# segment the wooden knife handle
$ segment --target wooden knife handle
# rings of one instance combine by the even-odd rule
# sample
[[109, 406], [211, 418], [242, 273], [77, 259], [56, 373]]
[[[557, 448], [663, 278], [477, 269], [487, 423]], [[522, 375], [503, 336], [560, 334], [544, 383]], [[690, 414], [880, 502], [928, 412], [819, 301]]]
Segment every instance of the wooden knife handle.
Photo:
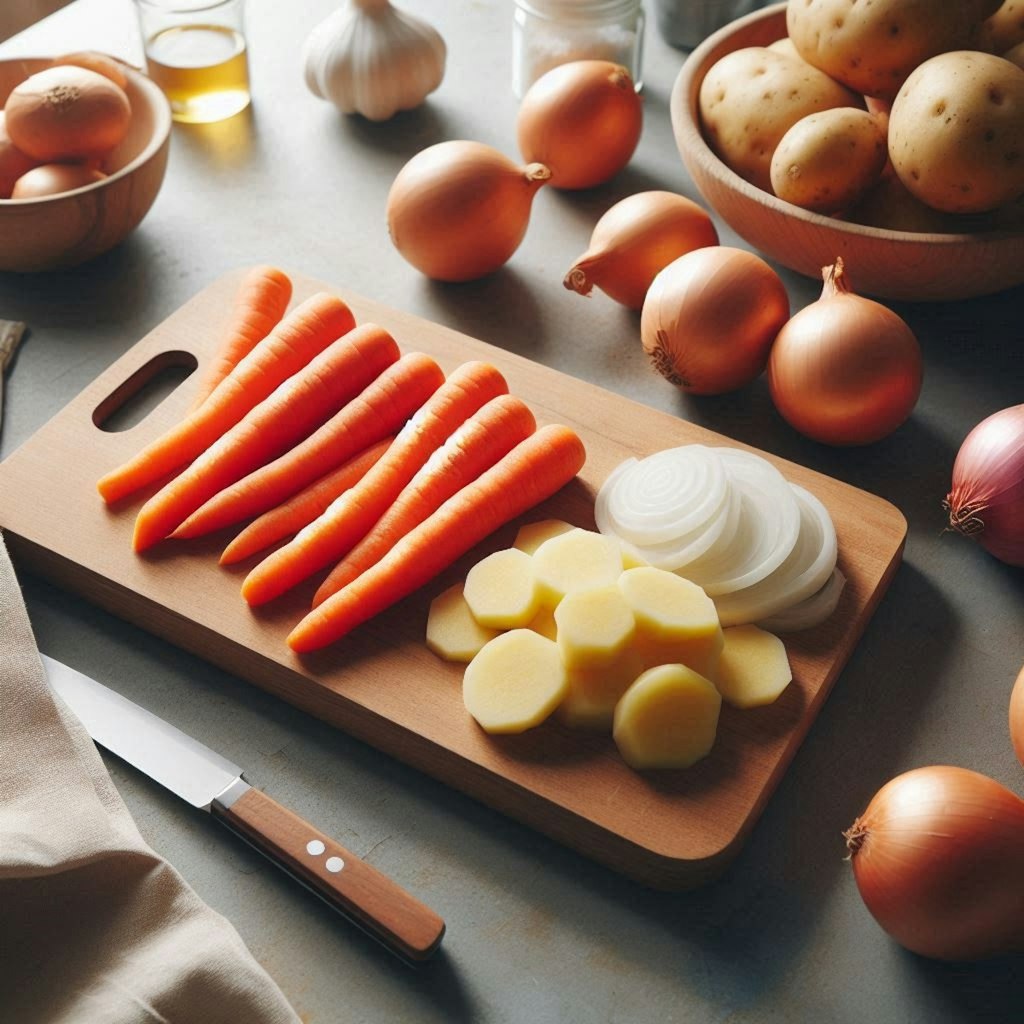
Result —
[[411, 960], [425, 960], [438, 948], [445, 930], [445, 922], [429, 908], [414, 898], [395, 882], [259, 790], [250, 787], [227, 807], [214, 801], [211, 809], [214, 814], [305, 884], [312, 888], [328, 902], [390, 948]]

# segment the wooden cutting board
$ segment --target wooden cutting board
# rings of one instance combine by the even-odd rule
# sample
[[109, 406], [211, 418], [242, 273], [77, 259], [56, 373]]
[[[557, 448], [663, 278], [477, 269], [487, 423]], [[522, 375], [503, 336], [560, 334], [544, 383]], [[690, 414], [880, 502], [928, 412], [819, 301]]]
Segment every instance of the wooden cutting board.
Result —
[[[252, 563], [220, 569], [215, 557], [226, 541], [224, 534], [191, 543], [168, 542], [142, 558], [131, 553], [130, 536], [138, 500], [108, 510], [96, 493], [95, 481], [181, 417], [192, 397], [195, 373], [134, 428], [115, 434], [95, 426], [163, 367], [208, 359], [240, 274], [231, 274], [211, 285], [139, 342], [0, 466], [0, 524], [18, 563], [167, 639], [613, 868], [657, 888], [690, 887], [716, 876], [736, 854], [811, 724], [899, 564], [907, 526], [897, 508], [875, 496], [769, 455], [784, 474], [820, 497], [834, 518], [839, 540], [839, 565], [849, 580], [837, 611], [823, 627], [786, 638], [795, 681], [771, 707], [742, 711], [724, 707], [712, 755], [687, 771], [639, 774], [622, 763], [609, 737], [569, 731], [554, 721], [518, 737], [489, 737], [469, 718], [461, 702], [461, 667], [438, 660], [422, 643], [429, 601], [488, 551], [510, 545], [520, 522], [508, 525], [439, 579], [328, 650], [300, 661], [285, 646], [285, 636], [309, 602], [315, 582], [257, 612], [247, 609], [238, 587]], [[554, 516], [592, 529], [592, 502], [598, 486], [621, 460], [688, 443], [734, 444], [721, 436], [440, 326], [341, 291], [361, 322], [375, 320], [393, 333], [404, 351], [419, 349], [435, 357], [447, 372], [468, 358], [493, 361], [542, 422], [563, 422], [580, 432], [589, 458], [580, 477], [523, 522]], [[296, 278], [296, 302], [324, 285]]]

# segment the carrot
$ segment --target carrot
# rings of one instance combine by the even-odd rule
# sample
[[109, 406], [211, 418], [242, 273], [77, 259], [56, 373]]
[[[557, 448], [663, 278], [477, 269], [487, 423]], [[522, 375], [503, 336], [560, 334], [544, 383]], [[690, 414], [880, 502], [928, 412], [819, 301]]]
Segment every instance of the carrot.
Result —
[[113, 502], [163, 477], [194, 459], [243, 418], [249, 411], [330, 344], [354, 327], [354, 319], [348, 307], [341, 299], [326, 293], [318, 293], [291, 312], [241, 361], [204, 404], [121, 466], [104, 476], [98, 483], [98, 490], [106, 502]]
[[392, 365], [356, 397], [301, 443], [214, 496], [176, 530], [174, 536], [180, 538], [199, 536], [270, 510], [360, 451], [387, 435], [395, 434], [444, 382], [444, 373], [433, 359], [421, 353], [410, 353]]
[[208, 499], [307, 436], [398, 358], [398, 346], [389, 333], [372, 323], [358, 327], [319, 354], [259, 404], [142, 507], [136, 520], [133, 542], [136, 551], [143, 551], [168, 535]]
[[367, 620], [423, 586], [496, 529], [552, 495], [577, 474], [585, 462], [585, 452], [579, 437], [569, 428], [559, 425], [545, 426], [516, 446], [509, 454], [443, 504], [438, 510], [404, 537], [380, 561], [306, 615], [287, 638], [288, 645], [297, 652], [309, 652], [333, 643]]
[[460, 427], [428, 460], [372, 529], [334, 569], [316, 593], [313, 601], [314, 607], [345, 586], [380, 559], [402, 538], [463, 487], [476, 479], [536, 429], [535, 417], [521, 400], [509, 395], [502, 395], [490, 401]]
[[277, 541], [292, 536], [323, 513], [335, 499], [358, 482], [389, 448], [394, 438], [388, 437], [379, 441], [312, 483], [284, 502], [255, 519], [230, 542], [220, 557], [220, 565], [233, 564], [269, 547]]
[[200, 380], [190, 411], [197, 409], [240, 361], [271, 331], [284, 315], [292, 296], [292, 283], [284, 272], [271, 266], [261, 265], [251, 268], [243, 277], [224, 331], [219, 349]]
[[340, 559], [365, 535], [403, 490], [431, 455], [470, 416], [492, 398], [507, 392], [507, 384], [498, 370], [488, 363], [474, 361], [461, 365], [406, 424], [389, 451], [358, 484], [335, 501], [327, 511], [289, 542], [262, 561], [247, 576], [242, 587], [243, 598], [251, 605], [258, 605], [280, 595], [318, 570]]

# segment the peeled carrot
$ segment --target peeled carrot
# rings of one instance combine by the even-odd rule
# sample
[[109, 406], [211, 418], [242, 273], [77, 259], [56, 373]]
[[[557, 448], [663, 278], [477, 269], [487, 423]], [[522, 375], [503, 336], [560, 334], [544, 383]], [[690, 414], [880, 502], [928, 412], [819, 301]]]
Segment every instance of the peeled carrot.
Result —
[[220, 557], [220, 565], [233, 564], [269, 547], [277, 541], [290, 537], [321, 515], [335, 499], [357, 483], [390, 447], [395, 438], [387, 437], [368, 448], [306, 487], [286, 501], [255, 519], [230, 542]]
[[472, 415], [492, 398], [507, 392], [507, 384], [498, 370], [488, 363], [475, 361], [460, 365], [404, 427], [389, 451], [359, 483], [330, 506], [327, 511], [289, 542], [262, 561], [247, 576], [242, 587], [243, 598], [251, 605], [259, 605], [282, 594], [318, 570], [339, 560], [364, 536], [408, 484], [434, 451]]
[[284, 315], [292, 296], [292, 282], [284, 272], [272, 266], [261, 265], [251, 268], [243, 277], [224, 331], [219, 349], [201, 377], [190, 411], [197, 409], [240, 361], [274, 328]]
[[403, 537], [435, 511], [447, 500], [497, 462], [536, 429], [536, 421], [532, 413], [521, 400], [509, 395], [501, 395], [486, 404], [460, 427], [429, 459], [371, 530], [332, 571], [315, 595], [313, 602], [314, 608], [377, 562]]
[[394, 546], [380, 561], [306, 615], [288, 637], [288, 645], [297, 652], [308, 652], [327, 646], [431, 580], [493, 531], [552, 495], [576, 475], [585, 463], [585, 450], [577, 434], [562, 425], [545, 426], [519, 444], [509, 454], [460, 491]]
[[180, 538], [196, 537], [266, 512], [294, 495], [303, 488], [382, 437], [395, 434], [444, 382], [444, 373], [434, 360], [421, 353], [410, 353], [389, 367], [362, 392], [298, 445], [221, 491], [203, 505], [176, 530], [174, 536]]
[[338, 297], [325, 293], [317, 293], [290, 313], [241, 361], [203, 405], [124, 464], [106, 475], [98, 483], [98, 490], [106, 502], [113, 502], [156, 481], [189, 462], [207, 449], [280, 385], [341, 336], [353, 329], [354, 319], [348, 306]]
[[168, 535], [213, 495], [277, 456], [308, 435], [398, 358], [398, 347], [392, 336], [375, 324], [357, 327], [323, 351], [255, 408], [140, 508], [132, 542], [136, 551], [143, 551]]

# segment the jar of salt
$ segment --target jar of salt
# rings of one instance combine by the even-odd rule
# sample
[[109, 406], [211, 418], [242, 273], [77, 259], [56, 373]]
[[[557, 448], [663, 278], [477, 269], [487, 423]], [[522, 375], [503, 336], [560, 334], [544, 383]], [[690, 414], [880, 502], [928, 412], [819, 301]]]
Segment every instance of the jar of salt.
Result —
[[639, 90], [641, 86], [641, 54], [644, 24], [644, 12], [641, 0], [515, 0], [513, 31], [513, 91], [520, 99], [535, 80], [552, 68], [575, 60], [590, 59], [608, 60], [626, 67]]

